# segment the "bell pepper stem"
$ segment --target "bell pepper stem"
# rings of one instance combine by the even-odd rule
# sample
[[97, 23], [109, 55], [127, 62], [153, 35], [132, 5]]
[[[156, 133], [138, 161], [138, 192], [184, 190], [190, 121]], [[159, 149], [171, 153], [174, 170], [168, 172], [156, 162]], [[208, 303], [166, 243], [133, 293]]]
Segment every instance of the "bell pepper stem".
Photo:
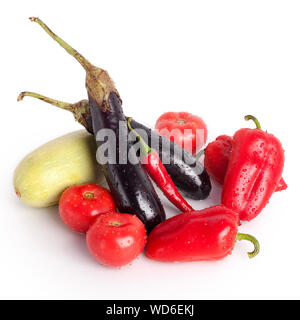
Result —
[[132, 128], [130, 124], [132, 120], [132, 117], [129, 117], [127, 121], [127, 124], [130, 131], [134, 133], [135, 137], [136, 136], [140, 143], [143, 151], [146, 157], [147, 156], [150, 154], [151, 154], [152, 150], [150, 146], [146, 144], [146, 143], [138, 133]]
[[256, 117], [255, 117], [251, 115], [247, 115], [243, 118], [247, 121], [250, 120], [254, 121], [255, 124], [257, 129], [261, 129], [261, 126], [259, 122]]
[[237, 233], [236, 236], [236, 240], [247, 240], [253, 243], [254, 247], [254, 250], [252, 252], [248, 252], [249, 259], [254, 257], [258, 254], [260, 250], [260, 246], [258, 241], [254, 236], [247, 234], [241, 233]]
[[26, 96], [32, 97], [38, 99], [39, 99], [50, 104], [62, 109], [69, 110], [72, 105], [71, 103], [64, 102], [53, 99], [34, 92], [25, 91], [20, 93], [17, 99], [17, 101], [21, 101]]

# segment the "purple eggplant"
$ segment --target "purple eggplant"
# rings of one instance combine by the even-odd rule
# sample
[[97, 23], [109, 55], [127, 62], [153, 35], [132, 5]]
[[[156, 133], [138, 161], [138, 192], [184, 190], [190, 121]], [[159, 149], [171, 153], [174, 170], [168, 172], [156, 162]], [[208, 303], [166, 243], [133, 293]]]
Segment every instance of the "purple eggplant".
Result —
[[[101, 165], [105, 175], [114, 200], [120, 212], [135, 214], [145, 225], [147, 232], [150, 232], [154, 227], [165, 219], [165, 211], [147, 174], [141, 165], [138, 160], [121, 162], [118, 157], [115, 161], [102, 162]], [[97, 139], [97, 133], [103, 129], [109, 129], [115, 134], [116, 140], [116, 147], [115, 154], [119, 155], [119, 150], [121, 146], [119, 143], [119, 137], [128, 137], [128, 130], [127, 126], [120, 126], [120, 122], [126, 123], [126, 119], [123, 112], [121, 104], [121, 100], [113, 82], [105, 70], [95, 67], [80, 54], [55, 34], [38, 18], [29, 18], [33, 21], [37, 23], [56, 41], [71, 55], [82, 65], [86, 72], [86, 87], [89, 98], [89, 105], [91, 117], [91, 122], [98, 146], [100, 147], [104, 142]], [[78, 122], [85, 121], [81, 117]], [[126, 148], [129, 149], [130, 145], [128, 143]]]
[[[159, 134], [155, 131], [132, 119], [131, 125], [135, 130], [142, 129], [141, 135], [144, 140], [149, 142], [154, 141], [158, 141], [157, 145], [152, 145], [150, 146], [158, 151], [161, 160], [165, 159], [169, 157], [169, 162], [164, 164], [174, 183], [179, 188], [181, 193], [190, 198], [197, 200], [202, 200], [207, 198], [211, 190], [211, 184], [209, 175], [202, 165], [193, 155], [165, 137]], [[82, 100], [76, 103], [68, 103], [52, 99], [37, 93], [27, 91], [20, 93], [18, 100], [22, 100], [24, 96], [28, 96], [39, 99], [50, 104], [71, 112], [72, 112], [76, 120], [85, 127], [87, 131], [93, 134], [93, 127], [88, 100]]]

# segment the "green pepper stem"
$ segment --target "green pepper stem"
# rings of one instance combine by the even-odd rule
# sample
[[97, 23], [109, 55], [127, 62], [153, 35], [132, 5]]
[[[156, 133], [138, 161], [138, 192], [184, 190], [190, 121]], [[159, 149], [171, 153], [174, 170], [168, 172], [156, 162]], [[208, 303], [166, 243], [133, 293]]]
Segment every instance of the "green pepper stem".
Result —
[[150, 154], [151, 154], [152, 150], [150, 146], [146, 144], [146, 143], [138, 133], [131, 127], [130, 122], [132, 121], [132, 117], [129, 117], [127, 121], [127, 124], [130, 131], [134, 133], [135, 137], [136, 136], [140, 143], [143, 151], [146, 157], [147, 156]]
[[250, 120], [254, 121], [255, 124], [257, 129], [261, 129], [261, 126], [259, 122], [256, 117], [255, 117], [251, 115], [247, 115], [243, 118], [247, 121]]
[[42, 95], [37, 93], [26, 91], [20, 93], [17, 99], [17, 101], [21, 101], [26, 96], [32, 97], [38, 99], [62, 109], [69, 110], [70, 108], [73, 104], [56, 100]]
[[62, 47], [72, 56], [81, 64], [83, 68], [87, 71], [91, 70], [93, 67], [93, 65], [77, 51], [68, 44], [54, 33], [50, 30], [50, 29], [43, 21], [38, 18], [34, 17], [30, 17], [29, 19], [34, 22], [38, 23], [45, 31], [45, 32], [53, 38]]
[[254, 236], [247, 234], [241, 233], [237, 233], [236, 236], [236, 240], [247, 240], [253, 243], [254, 247], [254, 250], [252, 252], [248, 252], [249, 259], [254, 257], [258, 254], [260, 250], [260, 246], [258, 241]]

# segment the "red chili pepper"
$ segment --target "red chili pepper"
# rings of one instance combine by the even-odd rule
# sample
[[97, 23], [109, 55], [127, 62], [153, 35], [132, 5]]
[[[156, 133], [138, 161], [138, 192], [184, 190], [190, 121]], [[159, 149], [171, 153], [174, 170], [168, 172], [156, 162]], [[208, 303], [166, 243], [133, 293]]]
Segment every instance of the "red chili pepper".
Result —
[[249, 115], [245, 117], [245, 120], [253, 120], [258, 128], [250, 129], [246, 128], [238, 130], [233, 136], [232, 145], [232, 150], [224, 183], [222, 195], [222, 204], [233, 210], [239, 214], [240, 220], [251, 220], [258, 215], [268, 202], [280, 180], [284, 164], [284, 151], [280, 142], [275, 136], [266, 132], [262, 131], [259, 123], [255, 117]]
[[[208, 144], [205, 150], [204, 166], [209, 174], [210, 175], [215, 178], [215, 180], [222, 184], [224, 183], [224, 179], [226, 174], [230, 156], [232, 148], [232, 137], [226, 135], [222, 135], [218, 137], [217, 136], [216, 140]], [[287, 185], [283, 179], [281, 178], [276, 188], [275, 192], [282, 191], [287, 189]]]
[[157, 185], [164, 193], [169, 200], [178, 208], [183, 212], [192, 211], [194, 210], [180, 194], [172, 180], [161, 161], [158, 154], [154, 149], [150, 148], [136, 131], [130, 126], [131, 118], [128, 118], [128, 126], [130, 130], [136, 135], [140, 142], [144, 156], [141, 160], [141, 162], [147, 172], [152, 179]]
[[252, 236], [247, 234], [237, 233], [238, 217], [236, 213], [222, 205], [219, 205], [202, 210], [184, 213], [173, 217], [157, 225], [151, 232], [148, 237], [146, 248], [146, 257], [161, 261], [187, 261], [210, 260], [216, 260], [221, 259], [228, 255], [232, 252], [236, 240], [248, 240], [252, 242], [255, 248], [253, 252], [248, 253], [250, 259], [259, 253], [259, 242]]

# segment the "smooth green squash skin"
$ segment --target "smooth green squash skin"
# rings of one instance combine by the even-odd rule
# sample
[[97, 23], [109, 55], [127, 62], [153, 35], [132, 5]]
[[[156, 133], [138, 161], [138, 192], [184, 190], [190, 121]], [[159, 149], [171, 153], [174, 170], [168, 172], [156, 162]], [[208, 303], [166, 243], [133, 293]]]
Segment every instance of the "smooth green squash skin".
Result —
[[89, 183], [95, 183], [104, 184], [104, 178], [96, 161], [96, 144], [93, 136], [83, 130], [79, 130], [65, 135], [55, 139], [41, 146], [26, 156], [18, 165], [14, 173], [13, 183], [16, 193], [23, 202], [34, 207], [46, 207], [57, 204], [62, 193], [68, 186]]

